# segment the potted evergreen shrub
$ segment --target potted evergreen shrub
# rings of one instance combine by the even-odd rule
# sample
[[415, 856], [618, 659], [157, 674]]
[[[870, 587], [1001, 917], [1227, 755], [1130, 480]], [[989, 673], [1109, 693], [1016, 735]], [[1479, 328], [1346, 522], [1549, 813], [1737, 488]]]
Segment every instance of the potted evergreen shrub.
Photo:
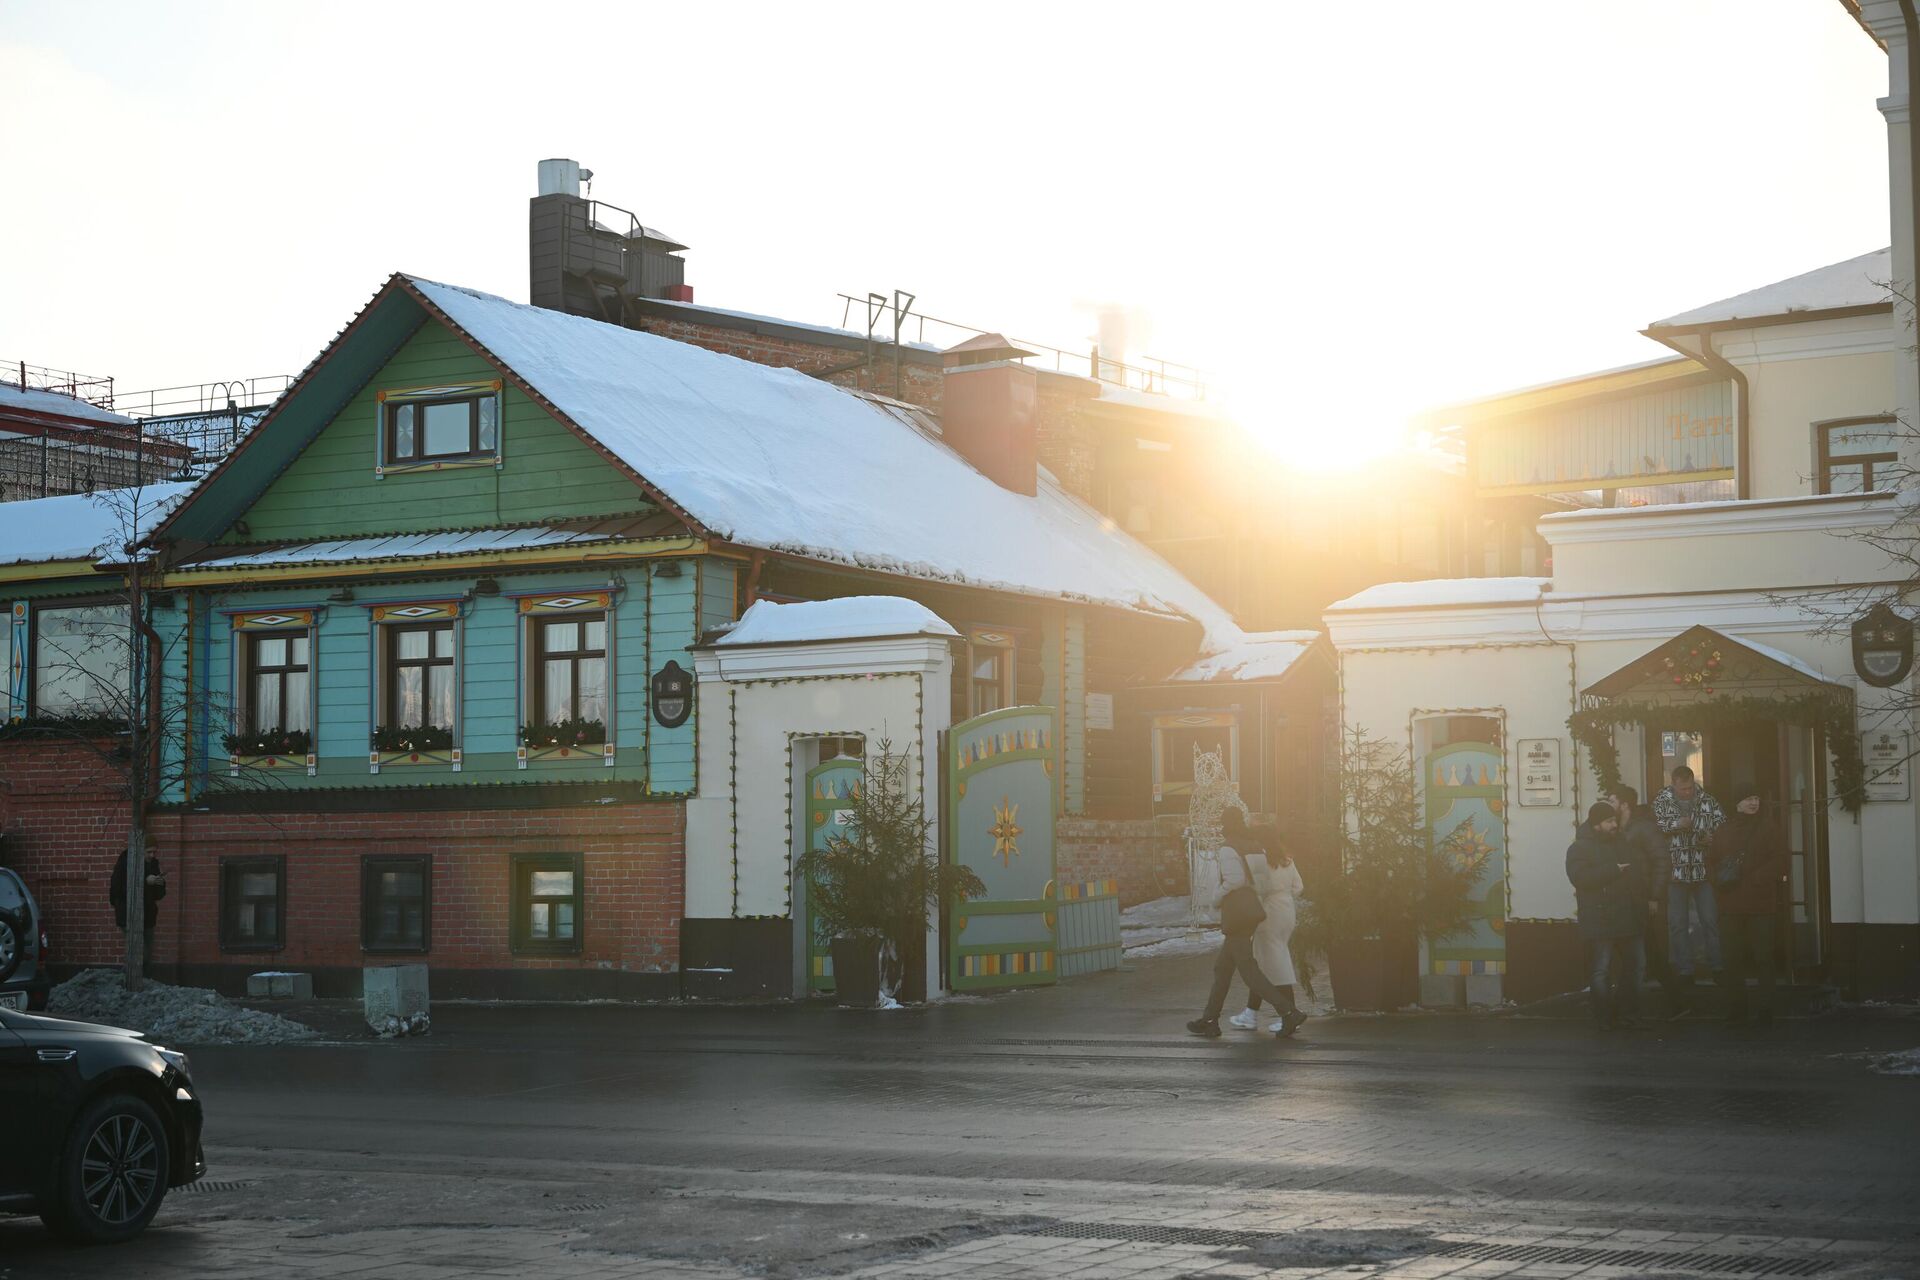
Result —
[[842, 833], [802, 855], [799, 869], [806, 878], [810, 905], [821, 929], [830, 935], [836, 997], [841, 1006], [870, 1008], [880, 1004], [882, 992], [897, 989], [909, 958], [919, 955], [934, 915], [986, 890], [971, 868], [943, 863], [932, 839], [934, 825], [910, 780], [908, 755], [894, 755], [885, 739], [868, 758], [866, 779], [849, 799]]
[[1422, 812], [1414, 772], [1405, 752], [1356, 730], [1348, 730], [1340, 764], [1341, 821], [1329, 837], [1339, 872], [1311, 885], [1293, 945], [1309, 975], [1320, 962], [1328, 965], [1337, 1006], [1348, 1009], [1393, 1009], [1418, 1001], [1418, 943], [1448, 938], [1466, 928], [1475, 910], [1468, 896], [1485, 870], [1487, 853], [1444, 842], [1435, 847]]

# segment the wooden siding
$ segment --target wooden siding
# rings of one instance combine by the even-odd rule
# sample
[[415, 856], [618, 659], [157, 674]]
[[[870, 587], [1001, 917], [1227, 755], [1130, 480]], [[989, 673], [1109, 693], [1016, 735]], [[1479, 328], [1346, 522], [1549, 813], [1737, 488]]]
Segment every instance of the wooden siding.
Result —
[[633, 482], [511, 384], [504, 391], [502, 442], [504, 465], [392, 474], [376, 479], [378, 389], [497, 378], [495, 369], [437, 322], [422, 325], [243, 514], [247, 534], [228, 531], [223, 542], [255, 542], [492, 527], [554, 519], [645, 511], [651, 505]]
[[[690, 648], [697, 641], [698, 617], [701, 606], [697, 565], [690, 560], [647, 565], [647, 614], [651, 639], [647, 671], [657, 671], [673, 660], [691, 674], [694, 666]], [[655, 794], [691, 794], [697, 789], [696, 734], [701, 710], [697, 698], [694, 712], [683, 725], [669, 730], [651, 719], [650, 710], [645, 723], [649, 735], [647, 784]], [[726, 732], [724, 705], [716, 710], [723, 722], [716, 731]], [[640, 685], [643, 704], [649, 696], [644, 679]]]

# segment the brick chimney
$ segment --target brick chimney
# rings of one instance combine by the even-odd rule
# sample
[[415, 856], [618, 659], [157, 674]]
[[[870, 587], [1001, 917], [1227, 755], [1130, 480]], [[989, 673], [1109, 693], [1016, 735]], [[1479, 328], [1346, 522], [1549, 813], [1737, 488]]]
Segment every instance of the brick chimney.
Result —
[[1033, 353], [1018, 348], [998, 333], [975, 337], [944, 352], [941, 427], [944, 440], [995, 483], [1008, 490], [1030, 496], [1035, 495], [1039, 405], [1036, 372], [1016, 361]]

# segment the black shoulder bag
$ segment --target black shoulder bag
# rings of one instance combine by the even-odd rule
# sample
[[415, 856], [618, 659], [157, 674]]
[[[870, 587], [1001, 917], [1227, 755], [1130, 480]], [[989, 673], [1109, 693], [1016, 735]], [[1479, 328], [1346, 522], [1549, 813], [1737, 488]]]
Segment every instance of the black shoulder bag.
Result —
[[1235, 850], [1236, 855], [1240, 858], [1247, 883], [1232, 889], [1222, 896], [1219, 905], [1220, 924], [1224, 935], [1236, 937], [1252, 934], [1267, 917], [1259, 895], [1252, 886], [1253, 878], [1245, 855]]

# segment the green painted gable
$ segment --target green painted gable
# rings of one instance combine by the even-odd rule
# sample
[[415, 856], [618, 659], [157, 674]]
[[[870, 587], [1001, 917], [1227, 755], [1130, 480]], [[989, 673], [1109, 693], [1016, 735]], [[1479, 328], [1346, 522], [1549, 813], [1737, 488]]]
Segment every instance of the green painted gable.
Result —
[[227, 531], [221, 542], [250, 543], [497, 527], [563, 519], [644, 512], [653, 506], [634, 482], [510, 383], [503, 393], [502, 465], [376, 475], [378, 392], [384, 389], [494, 379], [499, 372], [443, 325], [426, 320], [241, 515], [248, 532]]

